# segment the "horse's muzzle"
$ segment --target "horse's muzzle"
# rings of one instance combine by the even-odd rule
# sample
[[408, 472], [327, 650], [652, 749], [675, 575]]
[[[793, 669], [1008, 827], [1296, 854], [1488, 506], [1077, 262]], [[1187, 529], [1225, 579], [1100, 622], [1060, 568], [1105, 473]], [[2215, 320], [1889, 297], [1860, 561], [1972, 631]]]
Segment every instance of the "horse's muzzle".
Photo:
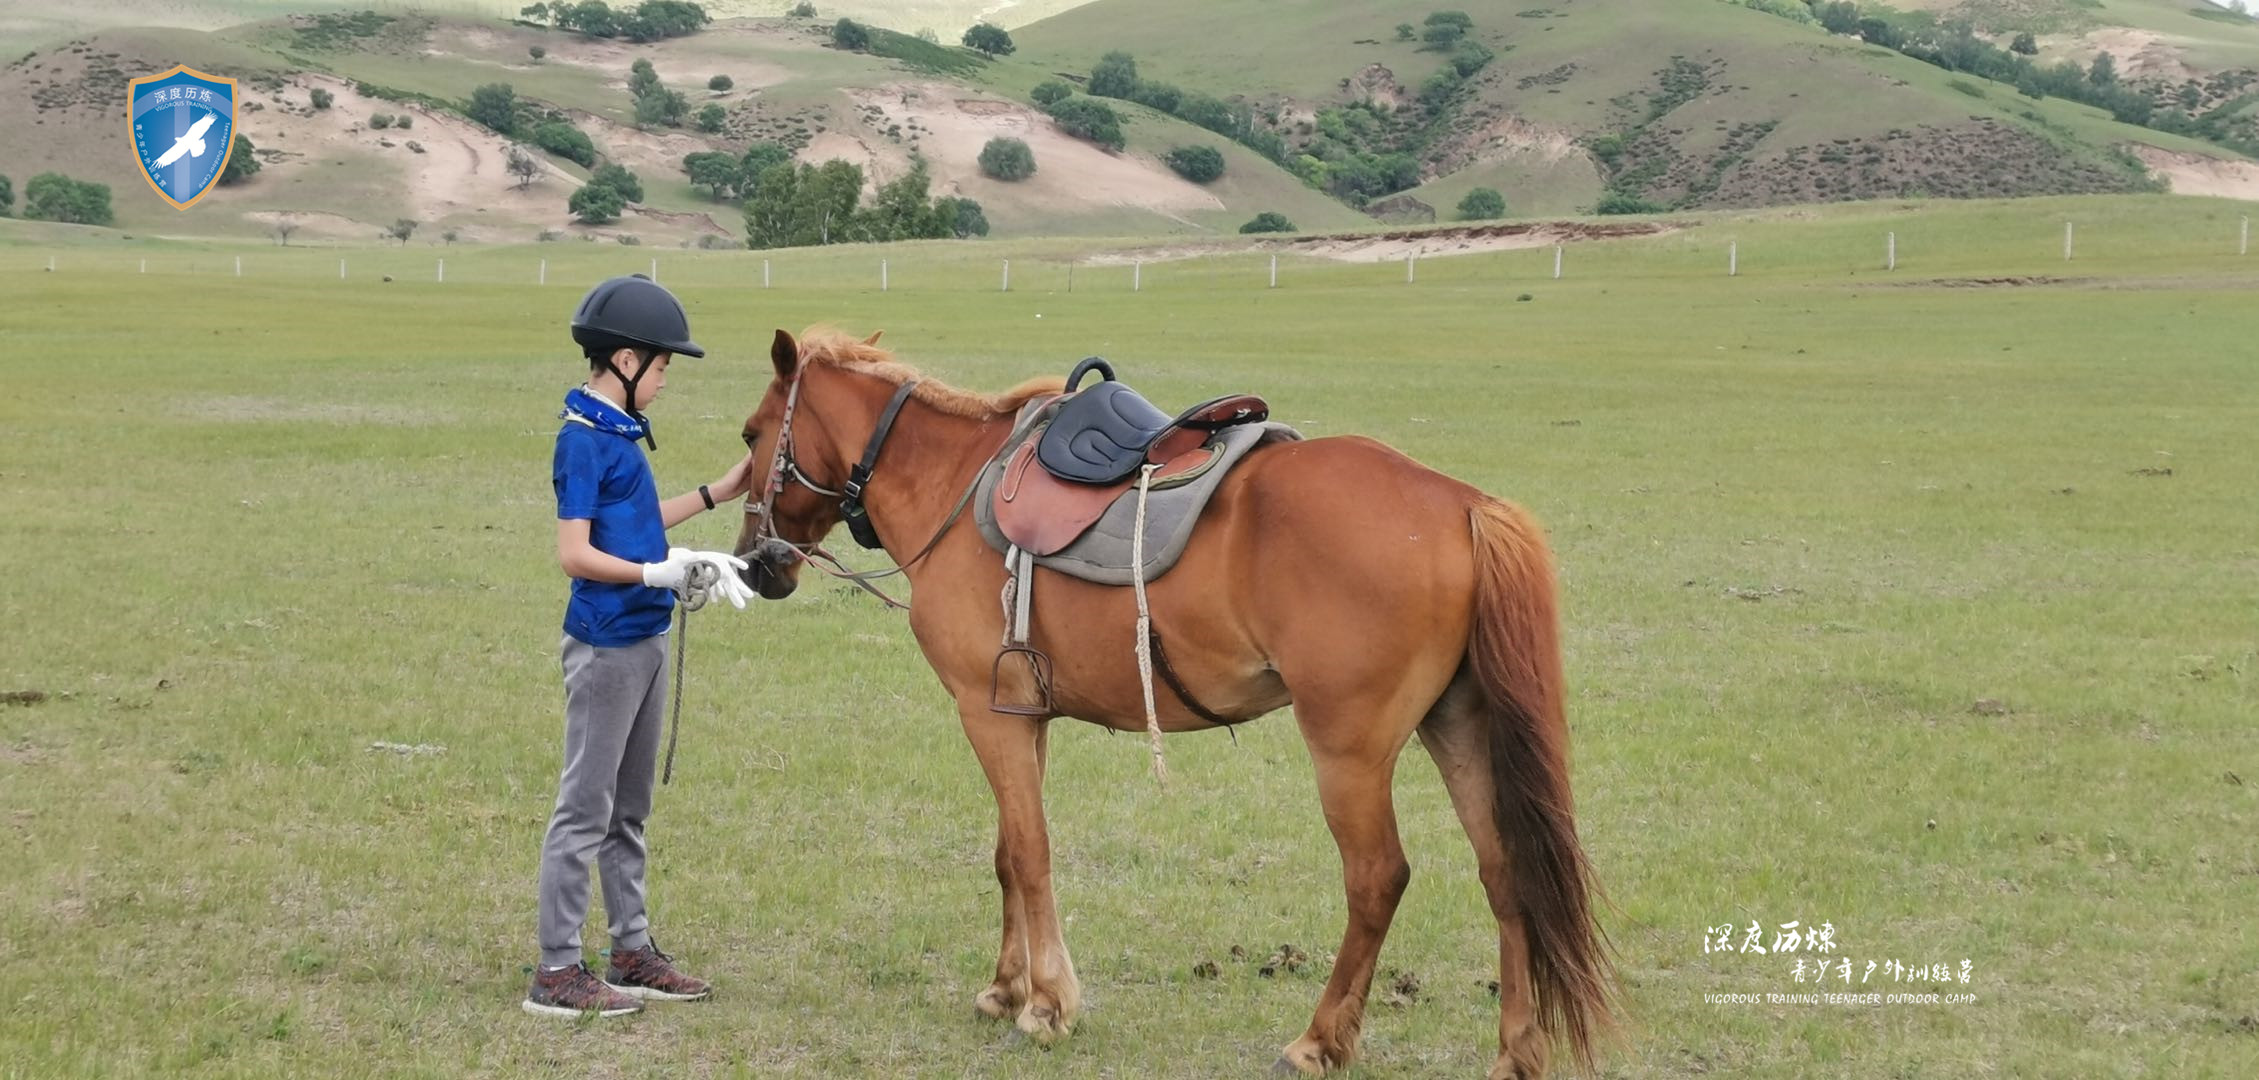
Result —
[[741, 579], [761, 597], [770, 600], [779, 600], [790, 596], [797, 587], [797, 567], [801, 557], [796, 548], [781, 540], [770, 538], [761, 541], [755, 548], [741, 556], [748, 562], [748, 568], [740, 573]]

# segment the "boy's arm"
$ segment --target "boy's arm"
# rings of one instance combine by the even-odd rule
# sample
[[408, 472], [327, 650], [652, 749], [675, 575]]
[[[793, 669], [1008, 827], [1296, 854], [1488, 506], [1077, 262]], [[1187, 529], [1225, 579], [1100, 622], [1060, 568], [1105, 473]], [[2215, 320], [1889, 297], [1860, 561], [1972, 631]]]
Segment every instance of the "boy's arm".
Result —
[[[715, 505], [744, 497], [748, 493], [751, 458], [749, 454], [729, 469], [722, 477], [705, 486]], [[660, 505], [664, 527], [670, 528], [706, 510], [706, 498], [699, 491], [694, 490], [663, 501]]]
[[562, 519], [558, 519], [557, 552], [560, 565], [567, 576], [592, 581], [625, 584], [644, 584], [643, 565], [619, 558], [596, 549], [590, 541], [591, 522], [586, 519]]

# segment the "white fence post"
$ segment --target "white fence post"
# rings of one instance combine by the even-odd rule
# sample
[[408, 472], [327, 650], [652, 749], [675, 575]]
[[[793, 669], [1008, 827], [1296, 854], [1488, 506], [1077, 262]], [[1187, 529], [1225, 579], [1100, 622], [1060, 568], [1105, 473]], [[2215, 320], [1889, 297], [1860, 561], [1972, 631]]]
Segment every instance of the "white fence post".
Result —
[[1002, 262], [1002, 276], [1001, 280], [1000, 291], [1009, 292], [1009, 260], [1007, 259]]
[[[51, 254], [49, 259], [47, 268], [48, 272], [54, 272], [56, 265], [55, 257]], [[240, 259], [238, 256], [238, 269], [240, 266]]]
[[537, 280], [537, 284], [545, 287], [546, 281], [546, 259], [544, 258], [539, 261], [539, 266]]
[[2064, 258], [2066, 262], [2072, 260], [2074, 247], [2074, 228], [2072, 222], [2066, 220], [2064, 235]]
[[652, 281], [656, 283], [659, 279], [657, 265], [657, 261], [654, 256], [650, 261], [650, 270], [649, 275]]
[[1563, 271], [1563, 246], [1556, 243], [1554, 254], [1553, 278], [1557, 280], [1561, 279]]
[[242, 264], [240, 255], [236, 255], [234, 260], [235, 276], [240, 277], [242, 273]]
[[1730, 241], [1729, 246], [1729, 277], [1738, 276], [1738, 241]]
[[2248, 216], [2244, 216], [2241, 220], [2239, 247], [2239, 255], [2248, 255], [2250, 228], [2250, 220]]
[[1887, 233], [1886, 248], [1886, 270], [1895, 270], [1896, 256], [1895, 231]]
[[1405, 280], [1407, 284], [1413, 284], [1415, 281], [1415, 256], [1408, 255], [1406, 259], [1406, 275]]
[[140, 260], [140, 265], [139, 272], [145, 274], [146, 272], [146, 258]]
[[436, 275], [435, 280], [440, 283], [444, 283], [444, 258], [437, 260]]
[[1133, 292], [1141, 291], [1141, 283], [1142, 265], [1141, 261], [1133, 261]]
[[766, 289], [770, 287], [770, 261], [767, 259], [763, 259], [763, 288]]
[[1275, 253], [1270, 257], [1269, 280], [1269, 288], [1277, 288], [1277, 257]]
[[347, 279], [347, 260], [341, 257], [339, 267], [339, 278], [342, 281]]
[[888, 260], [882, 258], [881, 265], [881, 292], [888, 291], [889, 284], [888, 269]]

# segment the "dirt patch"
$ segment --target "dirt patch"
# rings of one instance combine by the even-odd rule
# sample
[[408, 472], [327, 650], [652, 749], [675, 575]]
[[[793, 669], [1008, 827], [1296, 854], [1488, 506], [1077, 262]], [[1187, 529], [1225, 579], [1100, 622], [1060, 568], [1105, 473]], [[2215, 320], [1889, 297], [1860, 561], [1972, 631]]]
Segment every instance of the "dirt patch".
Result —
[[1517, 115], [1502, 114], [1475, 125], [1456, 135], [1439, 147], [1430, 168], [1430, 175], [1445, 175], [1475, 164], [1517, 161], [1547, 167], [1556, 166], [1574, 157], [1590, 163], [1589, 157], [1570, 132], [1533, 123]]
[[1572, 222], [1530, 222], [1354, 235], [1318, 235], [1169, 245], [1093, 256], [1085, 262], [1092, 265], [1126, 265], [1132, 262], [1163, 262], [1253, 251], [1264, 251], [1327, 258], [1348, 262], [1381, 262], [1413, 257], [1448, 256], [1549, 247], [1558, 244], [1672, 234], [1690, 226], [1679, 223], [1653, 222], [1592, 223]]
[[[665, 85], [683, 92], [695, 102], [728, 97], [707, 92], [706, 81], [714, 74], [728, 74], [734, 82], [731, 96], [780, 84], [792, 79], [792, 71], [778, 64], [749, 59], [727, 47], [733, 41], [776, 36], [775, 30], [756, 24], [712, 25], [690, 38], [634, 46], [621, 40], [587, 38], [576, 34], [514, 35], [483, 28], [462, 29], [459, 37], [452, 32], [444, 39], [435, 36], [422, 50], [429, 55], [455, 55], [488, 62], [507, 69], [525, 70], [557, 62], [607, 75], [606, 86], [625, 92], [627, 78], [636, 59], [650, 59]], [[533, 62], [526, 51], [528, 45], [539, 43], [547, 51], [543, 61]]]
[[2048, 276], [2008, 276], [2004, 277], [1969, 278], [1943, 278], [1906, 283], [1911, 287], [1948, 288], [2017, 288], [2088, 284], [2092, 279]]
[[1376, 63], [1368, 65], [1353, 76], [1342, 80], [1340, 86], [1344, 98], [1351, 102], [1370, 101], [1392, 110], [1416, 101], [1416, 94], [1406, 89], [1399, 83], [1391, 69], [1381, 64]]
[[2080, 51], [2089, 57], [2100, 52], [2111, 52], [2120, 78], [2160, 78], [2176, 82], [2193, 79], [2201, 80], [2205, 75], [2185, 62], [2187, 49], [2192, 43], [2187, 40], [2151, 31], [2125, 27], [2109, 27], [2089, 32], [2079, 37]]
[[2136, 143], [2131, 150], [2154, 175], [2167, 182], [2174, 194], [2259, 200], [2259, 163], [2215, 158], [2193, 153], [2172, 151]]
[[1953, 127], [1920, 126], [1866, 138], [1840, 138], [1739, 161], [1717, 175], [1715, 185], [1694, 205], [1731, 208], [1899, 198], [1994, 198], [2048, 195], [2124, 193], [2146, 190], [2147, 179], [2137, 171], [2074, 155], [2045, 138], [2018, 125], [1980, 117]]
[[[967, 96], [962, 87], [921, 82], [846, 92], [873, 135], [860, 140], [873, 159], [895, 159], [893, 140], [880, 133], [892, 127], [916, 133], [916, 148], [929, 161], [935, 195], [967, 195], [989, 206], [1009, 205], [1038, 213], [1075, 213], [1113, 207], [1135, 208], [1173, 217], [1192, 211], [1223, 209], [1223, 203], [1208, 191], [1177, 176], [1154, 157], [1136, 152], [1113, 153], [1060, 132], [1048, 117], [1015, 102]], [[1008, 184], [988, 178], [979, 170], [978, 155], [989, 140], [998, 137], [1013, 137], [1028, 143], [1038, 167], [1034, 177]], [[816, 138], [803, 159], [821, 159], [815, 151], [833, 132]], [[909, 148], [906, 140], [898, 158], [906, 165]]]

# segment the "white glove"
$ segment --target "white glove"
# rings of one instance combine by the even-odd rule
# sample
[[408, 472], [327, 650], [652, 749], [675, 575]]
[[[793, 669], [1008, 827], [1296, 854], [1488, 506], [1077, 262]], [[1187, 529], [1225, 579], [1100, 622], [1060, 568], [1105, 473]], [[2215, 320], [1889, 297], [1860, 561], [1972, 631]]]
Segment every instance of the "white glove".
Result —
[[730, 601], [735, 608], [743, 609], [753, 594], [737, 573], [747, 568], [746, 561], [725, 553], [676, 548], [670, 548], [667, 558], [661, 562], [642, 565], [643, 582], [646, 586], [681, 591], [692, 567], [698, 565], [710, 566], [715, 572], [714, 584], [705, 592], [708, 597], [718, 596]]

